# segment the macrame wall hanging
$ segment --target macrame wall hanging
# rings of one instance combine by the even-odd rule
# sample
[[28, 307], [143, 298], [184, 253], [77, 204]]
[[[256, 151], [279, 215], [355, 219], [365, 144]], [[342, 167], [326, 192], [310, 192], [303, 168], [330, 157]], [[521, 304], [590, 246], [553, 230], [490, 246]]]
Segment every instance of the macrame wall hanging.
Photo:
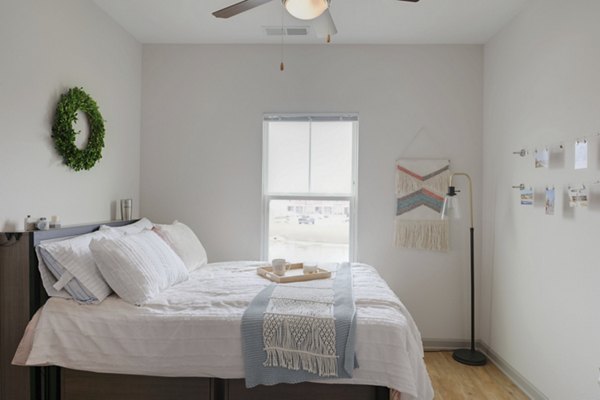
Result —
[[396, 191], [397, 199], [395, 244], [399, 247], [413, 249], [441, 251], [447, 251], [449, 242], [448, 221], [442, 220], [440, 216], [450, 174], [450, 160], [422, 159], [399, 159], [396, 163]]

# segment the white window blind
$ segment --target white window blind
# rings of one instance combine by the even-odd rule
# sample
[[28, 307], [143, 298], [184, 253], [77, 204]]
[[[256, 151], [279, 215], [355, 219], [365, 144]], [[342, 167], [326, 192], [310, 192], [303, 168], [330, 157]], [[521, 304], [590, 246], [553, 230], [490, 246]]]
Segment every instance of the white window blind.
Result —
[[355, 251], [357, 174], [358, 154], [358, 116], [351, 114], [334, 115], [265, 115], [263, 142], [263, 255], [265, 259], [284, 258], [294, 261], [316, 262], [353, 260]]

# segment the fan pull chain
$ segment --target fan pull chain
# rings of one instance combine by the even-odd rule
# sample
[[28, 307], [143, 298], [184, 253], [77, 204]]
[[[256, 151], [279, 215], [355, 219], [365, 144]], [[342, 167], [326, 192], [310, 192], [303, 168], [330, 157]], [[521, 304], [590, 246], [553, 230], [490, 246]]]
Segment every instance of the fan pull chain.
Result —
[[281, 15], [281, 57], [280, 70], [282, 73], [285, 69], [284, 60], [284, 43], [285, 31], [284, 26], [285, 8], [281, 7], [282, 12]]

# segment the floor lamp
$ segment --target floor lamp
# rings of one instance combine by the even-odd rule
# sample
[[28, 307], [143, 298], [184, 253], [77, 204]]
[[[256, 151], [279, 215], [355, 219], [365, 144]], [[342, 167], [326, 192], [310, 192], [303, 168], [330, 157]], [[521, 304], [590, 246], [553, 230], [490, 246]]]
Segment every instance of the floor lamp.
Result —
[[456, 196], [458, 192], [453, 184], [453, 178], [456, 176], [463, 176], [468, 180], [469, 188], [470, 227], [470, 263], [471, 285], [471, 344], [469, 349], [459, 349], [454, 351], [453, 358], [457, 361], [464, 364], [477, 366], [486, 364], [487, 360], [486, 356], [475, 349], [475, 281], [474, 258], [474, 239], [473, 206], [473, 199], [472, 182], [470, 176], [465, 173], [453, 173], [450, 177], [448, 191], [445, 197], [441, 215], [442, 219], [455, 218], [455, 219], [460, 217], [458, 205], [458, 199]]

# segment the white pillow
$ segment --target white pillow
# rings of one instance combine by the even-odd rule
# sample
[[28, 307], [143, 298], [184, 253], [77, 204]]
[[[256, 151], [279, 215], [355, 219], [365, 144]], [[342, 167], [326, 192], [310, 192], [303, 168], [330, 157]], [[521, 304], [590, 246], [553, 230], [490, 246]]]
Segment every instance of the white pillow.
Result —
[[191, 272], [206, 264], [208, 260], [206, 252], [200, 241], [191, 229], [185, 224], [176, 221], [170, 225], [155, 225], [155, 230], [161, 238], [165, 240], [182, 260], [189, 271]]
[[153, 228], [152, 222], [148, 219], [144, 217], [134, 223], [118, 227], [113, 227], [106, 225], [101, 225], [99, 229], [102, 231], [112, 231], [117, 233], [126, 234], [134, 234], [142, 232], [144, 230], [148, 230]]
[[111, 239], [104, 238], [92, 240], [90, 244], [91, 251], [102, 275], [114, 291], [124, 300], [132, 304], [143, 304], [174, 284], [187, 280], [189, 276], [187, 269], [180, 258], [175, 253], [156, 233], [147, 230], [137, 234], [125, 235]]
[[[93, 239], [119, 237], [117, 233], [109, 231], [99, 231], [70, 238], [65, 240], [44, 242], [37, 246], [38, 257], [41, 265], [45, 265], [52, 274], [52, 279], [48, 279], [48, 273], [43, 281], [46, 290], [50, 296], [71, 297], [80, 303], [93, 304], [101, 302], [113, 292], [102, 276], [97, 267], [89, 247], [90, 243]], [[71, 296], [64, 296], [64, 290]]]

